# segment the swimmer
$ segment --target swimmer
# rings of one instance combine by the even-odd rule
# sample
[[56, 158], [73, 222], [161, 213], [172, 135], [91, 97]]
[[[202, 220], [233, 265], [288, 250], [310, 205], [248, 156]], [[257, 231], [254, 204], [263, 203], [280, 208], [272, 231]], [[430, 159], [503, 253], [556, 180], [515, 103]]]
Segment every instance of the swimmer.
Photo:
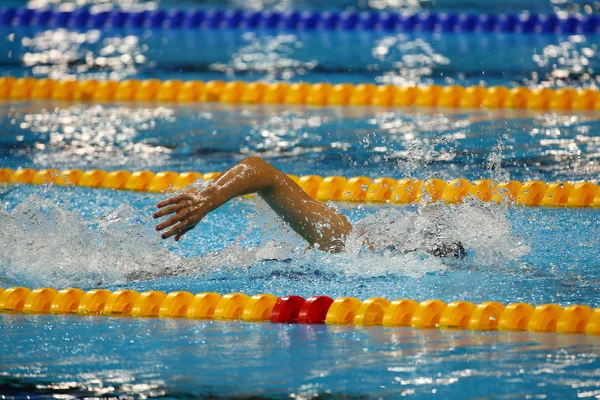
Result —
[[[257, 157], [248, 157], [225, 172], [200, 191], [189, 191], [158, 203], [159, 210], [153, 214], [153, 218], [170, 217], [156, 226], [156, 231], [163, 231], [162, 239], [173, 237], [177, 242], [185, 234], [195, 227], [207, 214], [223, 205], [233, 198], [253, 193], [257, 194], [297, 233], [307, 241], [311, 246], [327, 252], [335, 253], [343, 251], [346, 239], [352, 230], [352, 226], [344, 215], [322, 203], [311, 198], [289, 177], [265, 161]], [[435, 256], [464, 258], [464, 249], [460, 243], [442, 244], [426, 250]]]

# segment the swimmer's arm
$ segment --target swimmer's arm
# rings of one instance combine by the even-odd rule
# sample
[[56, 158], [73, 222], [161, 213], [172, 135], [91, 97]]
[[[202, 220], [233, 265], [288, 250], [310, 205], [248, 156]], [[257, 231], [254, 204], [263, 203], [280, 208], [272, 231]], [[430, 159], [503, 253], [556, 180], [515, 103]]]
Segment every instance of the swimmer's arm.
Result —
[[154, 214], [154, 219], [171, 214], [175, 214], [155, 227], [160, 231], [170, 228], [161, 237], [166, 238], [174, 236], [176, 240], [193, 228], [210, 212], [218, 208], [235, 197], [252, 193], [258, 193], [274, 211], [311, 245], [316, 245], [323, 251], [338, 252], [343, 249], [346, 236], [350, 233], [352, 226], [342, 214], [312, 199], [290, 178], [260, 158], [250, 156], [224, 173], [201, 192], [188, 192], [166, 200], [158, 204], [159, 211]]

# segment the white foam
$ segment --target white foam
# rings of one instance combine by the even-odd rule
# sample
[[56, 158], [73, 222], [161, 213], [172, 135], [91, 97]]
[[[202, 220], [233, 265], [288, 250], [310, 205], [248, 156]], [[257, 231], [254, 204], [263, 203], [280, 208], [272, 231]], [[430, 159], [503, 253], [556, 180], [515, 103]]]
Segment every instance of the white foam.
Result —
[[[416, 209], [384, 209], [358, 222], [347, 241], [346, 254], [360, 257], [363, 261], [347, 272], [381, 274], [394, 272], [404, 275], [417, 277], [426, 273], [444, 270], [456, 260], [439, 258], [429, 254], [427, 250], [443, 243], [461, 243], [467, 251], [467, 262], [482, 266], [505, 265], [529, 253], [529, 247], [524, 244], [522, 239], [514, 236], [511, 225], [506, 216], [506, 208], [468, 198], [463, 205], [445, 205], [440, 203], [428, 204], [423, 203]], [[373, 247], [375, 251], [364, 251], [368, 247]], [[391, 245], [394, 249], [389, 251]]]

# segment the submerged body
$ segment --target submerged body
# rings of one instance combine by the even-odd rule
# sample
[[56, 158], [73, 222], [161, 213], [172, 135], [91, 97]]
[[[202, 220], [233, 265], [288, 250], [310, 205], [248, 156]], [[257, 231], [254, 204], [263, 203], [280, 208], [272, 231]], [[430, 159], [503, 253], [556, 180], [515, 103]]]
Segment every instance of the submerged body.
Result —
[[[347, 239], [353, 228], [347, 218], [336, 210], [309, 197], [292, 179], [263, 160], [256, 157], [249, 157], [232, 167], [200, 191], [189, 191], [161, 202], [157, 205], [159, 209], [152, 217], [157, 218], [170, 215], [170, 217], [156, 226], [157, 231], [164, 231], [162, 238], [174, 237], [177, 242], [184, 234], [192, 229], [209, 213], [236, 197], [256, 192], [289, 226], [312, 246], [321, 250], [335, 253], [343, 250]], [[423, 249], [436, 256], [447, 257], [464, 257], [465, 251], [461, 243], [436, 243]], [[389, 250], [396, 250], [397, 244], [385, 247]], [[365, 244], [372, 248], [373, 246], [367, 239]]]

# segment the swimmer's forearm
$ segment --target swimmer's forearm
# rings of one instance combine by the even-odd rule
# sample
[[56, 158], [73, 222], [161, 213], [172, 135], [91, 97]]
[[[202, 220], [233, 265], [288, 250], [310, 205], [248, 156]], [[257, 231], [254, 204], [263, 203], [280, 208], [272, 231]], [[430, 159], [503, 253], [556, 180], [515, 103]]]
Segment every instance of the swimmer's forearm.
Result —
[[352, 228], [347, 219], [341, 214], [323, 204], [312, 199], [289, 177], [260, 158], [250, 157], [233, 167], [216, 180], [213, 185], [215, 204], [217, 208], [234, 197], [251, 193], [258, 193], [278, 215], [295, 231], [312, 245], [317, 245], [322, 249], [328, 251], [338, 251], [343, 248], [345, 238], [350, 232]]
[[276, 185], [280, 184], [288, 186], [291, 180], [285, 175], [260, 158], [252, 157], [248, 157], [225, 172], [209, 185], [206, 190], [210, 192], [211, 200], [211, 211], [218, 208], [232, 199], [236, 197], [253, 193], [257, 193], [263, 195], [273, 189]]

